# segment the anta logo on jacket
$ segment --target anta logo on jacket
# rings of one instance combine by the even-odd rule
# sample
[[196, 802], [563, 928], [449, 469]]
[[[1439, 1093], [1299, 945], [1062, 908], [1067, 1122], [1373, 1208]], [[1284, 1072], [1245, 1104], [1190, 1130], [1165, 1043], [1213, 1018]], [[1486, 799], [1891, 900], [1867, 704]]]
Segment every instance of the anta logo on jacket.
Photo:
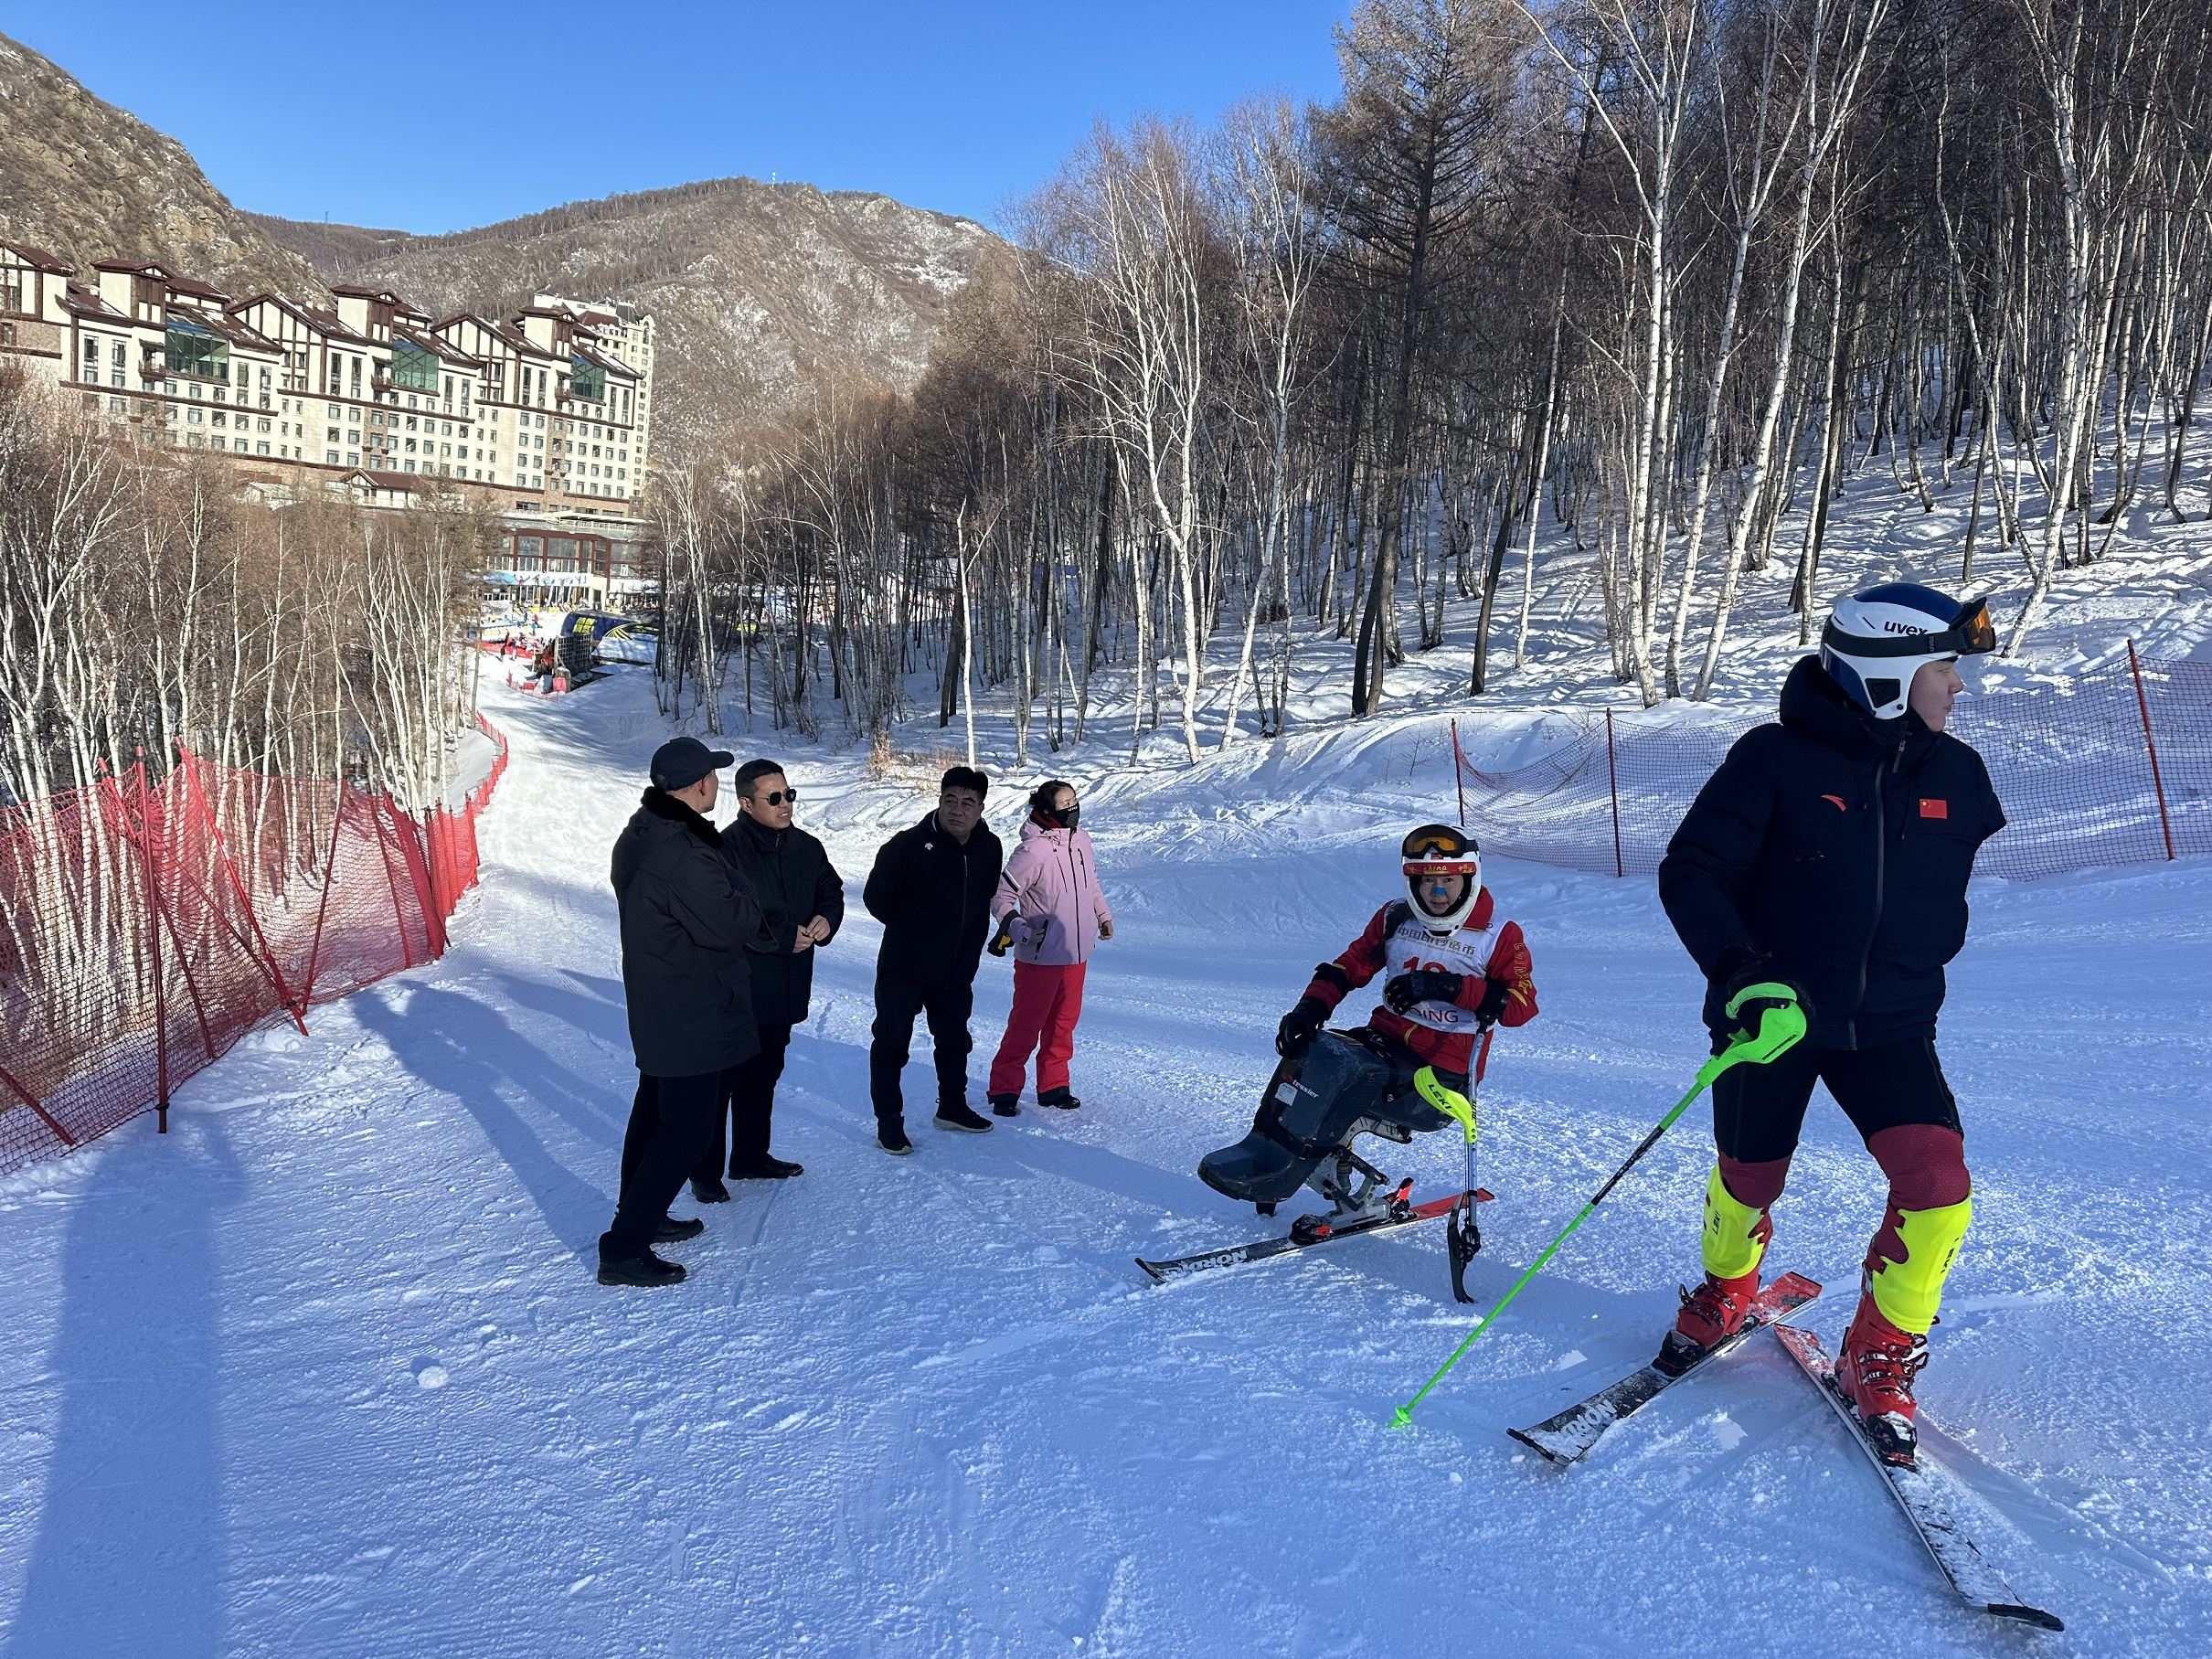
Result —
[[1659, 874], [1659, 895], [1679, 935], [1709, 980], [1705, 1018], [1717, 1038], [1722, 1033], [1721, 989], [1739, 969], [1762, 957], [1807, 994], [1811, 1047], [1856, 1048], [1933, 1035], [1945, 990], [1943, 968], [1963, 945], [1968, 920], [1966, 888], [1978, 847], [2005, 824], [1981, 756], [1961, 739], [1930, 730], [1914, 715], [1879, 722], [1852, 700], [1812, 656], [1793, 666], [1781, 696], [1781, 720], [1744, 734], [1700, 792], [1672, 839]]

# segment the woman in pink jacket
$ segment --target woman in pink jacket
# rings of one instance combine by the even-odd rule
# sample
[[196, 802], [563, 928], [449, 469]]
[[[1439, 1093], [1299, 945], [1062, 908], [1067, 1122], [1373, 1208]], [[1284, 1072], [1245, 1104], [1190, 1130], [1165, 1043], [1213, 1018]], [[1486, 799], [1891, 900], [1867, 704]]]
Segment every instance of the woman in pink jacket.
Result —
[[1049, 780], [1030, 797], [1031, 814], [1020, 829], [1020, 844], [1005, 866], [990, 909], [999, 925], [990, 947], [994, 955], [1015, 948], [1014, 998], [1007, 1026], [989, 1072], [988, 1101], [997, 1116], [1016, 1116], [1028, 1057], [1036, 1049], [1038, 1104], [1069, 1110], [1080, 1104], [1069, 1087], [1069, 1069], [1088, 960], [1097, 941], [1113, 937], [1113, 920], [1098, 881], [1090, 837], [1079, 825], [1077, 792], [1064, 781]]

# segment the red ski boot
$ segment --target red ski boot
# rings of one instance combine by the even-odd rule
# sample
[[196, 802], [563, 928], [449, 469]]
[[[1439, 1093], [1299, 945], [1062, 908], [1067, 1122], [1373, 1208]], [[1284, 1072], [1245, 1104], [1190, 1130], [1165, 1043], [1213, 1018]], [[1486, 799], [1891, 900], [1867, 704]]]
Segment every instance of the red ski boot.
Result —
[[1664, 1375], [1677, 1375], [1720, 1341], [1740, 1330], [1760, 1287], [1757, 1271], [1739, 1277], [1723, 1279], [1708, 1272], [1696, 1289], [1680, 1289], [1681, 1305], [1674, 1329], [1669, 1332], [1654, 1364]]
[[1925, 1336], [1899, 1331], [1882, 1315], [1870, 1294], [1863, 1296], [1834, 1367], [1837, 1388], [1856, 1410], [1869, 1438], [1885, 1461], [1905, 1466], [1913, 1465], [1917, 1450], [1916, 1408], [1913, 1381], [1929, 1358]]

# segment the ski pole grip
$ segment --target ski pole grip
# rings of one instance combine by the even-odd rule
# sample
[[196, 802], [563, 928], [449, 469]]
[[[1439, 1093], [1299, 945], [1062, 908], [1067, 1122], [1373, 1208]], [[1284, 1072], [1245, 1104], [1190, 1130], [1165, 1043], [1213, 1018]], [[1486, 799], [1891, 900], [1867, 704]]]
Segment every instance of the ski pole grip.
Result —
[[[1699, 1089], [1709, 1086], [1723, 1072], [1739, 1063], [1768, 1064], [1798, 1044], [1806, 1034], [1807, 1025], [1803, 1007], [1794, 1000], [1770, 1004], [1762, 1012], [1757, 1032], [1739, 1031], [1722, 1052], [1707, 1061], [1698, 1073]], [[1788, 987], [1771, 984], [1749, 986], [1728, 1004], [1731, 1015], [1744, 1000], [1759, 995], [1790, 995]]]

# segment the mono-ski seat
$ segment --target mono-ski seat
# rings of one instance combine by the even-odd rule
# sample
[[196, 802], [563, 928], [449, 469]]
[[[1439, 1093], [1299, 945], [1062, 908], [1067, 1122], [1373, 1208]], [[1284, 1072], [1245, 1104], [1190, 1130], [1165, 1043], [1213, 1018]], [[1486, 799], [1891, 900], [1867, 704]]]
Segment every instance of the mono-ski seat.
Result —
[[1324, 1030], [1302, 1055], [1283, 1060], [1271, 1079], [1250, 1131], [1239, 1142], [1207, 1154], [1199, 1164], [1199, 1175], [1209, 1186], [1231, 1198], [1269, 1208], [1313, 1181], [1318, 1165], [1350, 1156], [1350, 1142], [1359, 1133], [1371, 1133], [1401, 1143], [1452, 1122], [1415, 1092], [1411, 1058], [1370, 1048], [1367, 1031]]

